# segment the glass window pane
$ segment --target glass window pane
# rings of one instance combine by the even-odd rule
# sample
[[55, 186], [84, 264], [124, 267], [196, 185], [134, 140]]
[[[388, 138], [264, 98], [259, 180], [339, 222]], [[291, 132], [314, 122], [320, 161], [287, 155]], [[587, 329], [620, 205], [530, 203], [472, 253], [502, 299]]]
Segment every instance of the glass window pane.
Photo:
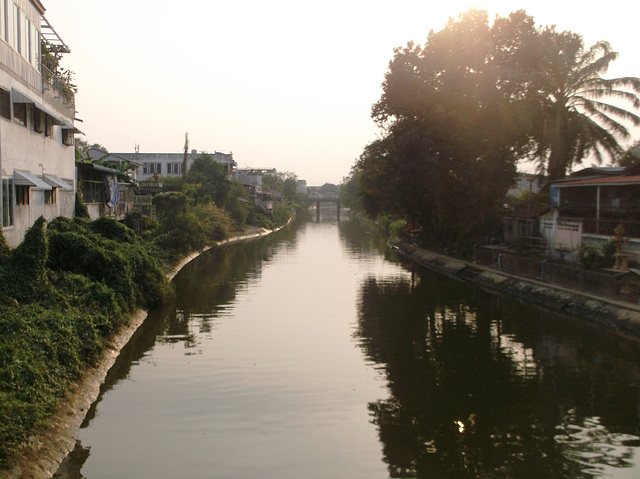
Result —
[[6, 0], [0, 0], [0, 38], [3, 40], [7, 41], [6, 32]]
[[14, 224], [13, 213], [13, 179], [2, 179], [2, 227], [12, 226]]
[[18, 26], [19, 18], [18, 13], [19, 11], [17, 5], [13, 2], [9, 2], [9, 16], [7, 24], [8, 28], [8, 42], [14, 49], [18, 50]]

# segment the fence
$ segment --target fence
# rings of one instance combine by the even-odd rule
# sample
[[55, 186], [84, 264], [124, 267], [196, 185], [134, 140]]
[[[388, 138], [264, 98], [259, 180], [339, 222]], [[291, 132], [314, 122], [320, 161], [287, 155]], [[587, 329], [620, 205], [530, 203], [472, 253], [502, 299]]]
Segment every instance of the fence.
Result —
[[638, 302], [637, 291], [629, 291], [623, 284], [623, 278], [628, 275], [619, 272], [602, 270], [587, 270], [574, 266], [521, 256], [514, 252], [501, 249], [481, 247], [478, 256], [478, 263], [496, 268], [504, 272], [518, 276], [526, 277], [568, 288], [622, 300]]

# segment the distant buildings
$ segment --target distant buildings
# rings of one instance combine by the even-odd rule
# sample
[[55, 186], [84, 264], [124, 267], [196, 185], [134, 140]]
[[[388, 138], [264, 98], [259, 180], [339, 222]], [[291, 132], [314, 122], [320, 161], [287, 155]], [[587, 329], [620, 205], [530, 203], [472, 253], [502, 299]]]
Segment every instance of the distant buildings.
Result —
[[45, 42], [49, 49], [61, 54], [69, 52], [69, 48], [58, 36], [44, 16], [45, 8], [39, 0], [0, 0], [0, 165], [2, 180], [0, 187], [2, 232], [9, 246], [15, 247], [23, 240], [26, 230], [41, 216], [48, 220], [61, 216], [72, 217], [74, 213], [76, 185], [74, 139], [75, 98], [73, 89], [43, 65], [41, 41]]
[[[135, 162], [141, 165], [137, 170], [137, 179], [142, 182], [159, 177], [166, 177], [181, 176], [183, 172], [184, 153], [113, 153], [113, 155]], [[232, 153], [224, 153], [215, 151], [211, 155], [215, 161], [222, 164], [226, 169], [229, 176], [235, 175], [237, 164], [234, 160]], [[194, 159], [202, 153], [192, 149], [187, 155], [187, 171], [191, 166]]]

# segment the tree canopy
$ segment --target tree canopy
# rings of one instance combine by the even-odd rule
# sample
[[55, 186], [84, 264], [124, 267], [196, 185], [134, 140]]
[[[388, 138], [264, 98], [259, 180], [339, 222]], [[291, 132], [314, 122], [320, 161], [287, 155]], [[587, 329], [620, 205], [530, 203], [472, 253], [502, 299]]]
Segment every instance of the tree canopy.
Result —
[[202, 202], [213, 201], [216, 205], [220, 207], [224, 206], [230, 186], [225, 169], [221, 164], [215, 161], [212, 155], [206, 153], [202, 153], [195, 158], [185, 178], [186, 183], [197, 185], [197, 190], [194, 195], [195, 201]]
[[562, 178], [573, 165], [581, 163], [587, 155], [592, 154], [598, 163], [602, 162], [604, 152], [614, 161], [624, 152], [617, 139], [629, 139], [629, 132], [623, 121], [630, 122], [635, 126], [640, 125], [640, 116], [620, 106], [630, 103], [634, 109], [640, 108], [640, 79], [633, 77], [605, 79], [600, 76], [607, 72], [610, 64], [619, 56], [607, 42], [601, 41], [586, 49], [582, 37], [572, 32], [557, 32], [552, 27], [540, 31], [537, 37], [540, 45], [539, 66], [532, 79], [539, 104], [535, 112], [539, 114], [539, 127], [532, 135], [537, 145], [536, 156], [551, 179]]
[[599, 155], [601, 150], [616, 154], [621, 151], [615, 138], [629, 133], [610, 117], [615, 116], [638, 123], [640, 119], [635, 114], [603, 101], [605, 97], [630, 101], [637, 108], [640, 82], [637, 78], [604, 80], [599, 77], [616, 55], [604, 41], [585, 51], [580, 35], [537, 27], [532, 17], [520, 10], [490, 22], [486, 11], [471, 10], [449, 21], [442, 30], [430, 32], [424, 46], [411, 43], [396, 49], [385, 75], [380, 99], [373, 105], [371, 115], [381, 130], [381, 136], [366, 146], [355, 166], [351, 177], [358, 179], [362, 205], [372, 215], [383, 213], [407, 214], [419, 220], [428, 237], [448, 244], [464, 238], [490, 233], [498, 223], [497, 213], [515, 176], [517, 163], [520, 159], [537, 158], [542, 170], [558, 177], [589, 153]]

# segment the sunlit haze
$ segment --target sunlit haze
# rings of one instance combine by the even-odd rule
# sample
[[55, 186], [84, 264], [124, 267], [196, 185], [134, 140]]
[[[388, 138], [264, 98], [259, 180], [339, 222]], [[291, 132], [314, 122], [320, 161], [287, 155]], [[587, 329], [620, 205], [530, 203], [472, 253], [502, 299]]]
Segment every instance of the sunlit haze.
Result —
[[[340, 182], [368, 142], [376, 138], [376, 128], [370, 117], [370, 106], [380, 97], [380, 86], [394, 47], [403, 46], [410, 40], [423, 44], [429, 31], [443, 28], [448, 18], [474, 7], [488, 10], [490, 19], [523, 8], [541, 25], [555, 24], [559, 30], [570, 30], [584, 36], [587, 47], [599, 40], [608, 40], [620, 55], [608, 76], [640, 76], [640, 53], [637, 30], [640, 4], [628, 1], [613, 1], [598, 7], [559, 1], [487, 1], [474, 4], [467, 1], [450, 0], [446, 2], [395, 0], [301, 2], [297, 1], [139, 0], [43, 0], [47, 18], [72, 51], [61, 64], [74, 72], [79, 91], [76, 104], [78, 124], [89, 143], [100, 143], [113, 152], [132, 152], [137, 144], [142, 152], [179, 152], [183, 150], [185, 132], [189, 132], [190, 148], [202, 151], [232, 151], [239, 167], [271, 167], [295, 173], [311, 185]], [[633, 141], [640, 137], [636, 128]]]

